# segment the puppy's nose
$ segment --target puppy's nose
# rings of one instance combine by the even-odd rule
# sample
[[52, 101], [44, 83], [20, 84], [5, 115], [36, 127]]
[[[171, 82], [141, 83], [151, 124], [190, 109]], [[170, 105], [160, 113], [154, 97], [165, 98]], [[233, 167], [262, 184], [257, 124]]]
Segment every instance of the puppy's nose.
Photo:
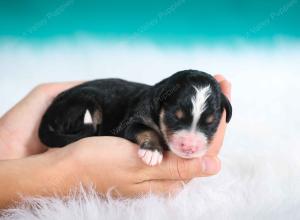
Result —
[[205, 140], [204, 140], [198, 136], [192, 133], [191, 134], [187, 134], [181, 137], [179, 141], [179, 146], [178, 146], [181, 151], [185, 153], [194, 153], [200, 150], [205, 147]]
[[183, 141], [180, 145], [182, 151], [188, 153], [193, 153], [197, 151], [199, 149], [197, 145], [194, 145], [188, 144], [184, 142]]
[[170, 150], [180, 157], [187, 158], [199, 157], [203, 155], [206, 151], [208, 147], [207, 138], [203, 133], [196, 131], [180, 130], [182, 131], [178, 131], [171, 136], [168, 143]]
[[194, 153], [199, 150], [203, 148], [205, 143], [200, 139], [193, 137], [183, 137], [180, 144], [181, 151], [185, 153]]

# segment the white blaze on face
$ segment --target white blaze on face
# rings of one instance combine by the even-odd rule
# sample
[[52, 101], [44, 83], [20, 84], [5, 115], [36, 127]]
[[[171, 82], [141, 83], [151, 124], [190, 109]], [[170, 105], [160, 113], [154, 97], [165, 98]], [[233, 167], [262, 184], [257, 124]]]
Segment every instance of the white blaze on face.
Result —
[[[192, 106], [192, 110], [191, 114], [193, 119], [190, 128], [186, 129], [180, 130], [172, 134], [168, 141], [168, 144], [171, 150], [177, 155], [184, 158], [190, 158], [199, 157], [203, 155], [206, 151], [208, 147], [207, 144], [207, 138], [205, 134], [197, 129], [197, 125], [200, 118], [203, 113], [207, 107], [207, 100], [211, 93], [211, 89], [209, 85], [205, 87], [194, 87], [195, 91], [195, 95], [191, 99]], [[162, 125], [162, 131], [166, 130]]]
[[210, 86], [209, 85], [205, 87], [202, 87], [204, 88], [194, 86], [195, 91], [196, 91], [195, 95], [191, 98], [192, 106], [193, 106], [192, 113], [193, 119], [191, 127], [191, 132], [196, 132], [197, 128], [197, 124], [202, 114], [206, 109], [206, 102], [211, 92]]

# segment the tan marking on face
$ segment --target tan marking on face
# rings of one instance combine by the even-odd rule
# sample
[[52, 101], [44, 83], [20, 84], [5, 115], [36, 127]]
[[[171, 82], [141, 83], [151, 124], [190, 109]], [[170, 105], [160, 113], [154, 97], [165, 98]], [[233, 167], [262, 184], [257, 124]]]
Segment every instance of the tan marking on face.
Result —
[[168, 130], [164, 122], [164, 118], [165, 114], [164, 109], [162, 109], [159, 116], [160, 116], [159, 119], [160, 129], [162, 133], [165, 140], [166, 141], [168, 141]]
[[177, 110], [175, 114], [178, 119], [182, 119], [184, 116], [184, 112], [181, 110]]
[[213, 122], [215, 118], [214, 115], [211, 115], [206, 118], [206, 123], [210, 124], [211, 123]]

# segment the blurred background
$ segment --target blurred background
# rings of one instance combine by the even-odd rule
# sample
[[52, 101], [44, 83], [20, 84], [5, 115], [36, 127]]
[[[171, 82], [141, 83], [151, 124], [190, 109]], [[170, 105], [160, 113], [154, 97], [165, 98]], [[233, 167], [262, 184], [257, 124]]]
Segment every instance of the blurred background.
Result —
[[[293, 214], [299, 213], [300, 195], [299, 159], [300, 109], [300, 0], [153, 0], [149, 1], [135, 0], [120, 1], [114, 0], [53, 0], [49, 1], [31, 0], [0, 0], [0, 117], [39, 83], [75, 80], [89, 80], [98, 78], [117, 77], [152, 84], [180, 70], [189, 69], [197, 69], [213, 74], [223, 74], [232, 84], [233, 117], [228, 127], [224, 144], [220, 157], [222, 161], [222, 172], [214, 178], [200, 178], [190, 194], [183, 194], [171, 209], [172, 205], [153, 200], [128, 209], [131, 217], [140, 206], [147, 218], [163, 211], [172, 219], [182, 219], [182, 206], [185, 214], [198, 215], [202, 212], [210, 220], [217, 214], [219, 219], [242, 219], [248, 216], [264, 219], [300, 219]], [[152, 211], [154, 203], [159, 205], [158, 213]], [[103, 210], [113, 211], [105, 204]], [[123, 213], [125, 209], [118, 207], [118, 213]], [[228, 217], [237, 213], [238, 218]], [[57, 215], [59, 209], [53, 209]], [[35, 117], [33, 114], [25, 117]], [[197, 217], [189, 219], [201, 219]]]
[[300, 63], [300, 0], [276, 0], [270, 1], [248, 0], [220, 0], [216, 1], [188, 0], [159, 0], [146, 1], [130, 0], [126, 1], [64, 0], [41, 1], [37, 0], [0, 0], [0, 116], [37, 85], [46, 82], [117, 77], [152, 84], [180, 70], [187, 69], [197, 69], [213, 74], [223, 74], [233, 83], [233, 105], [234, 109], [233, 120], [226, 140], [232, 147], [239, 146], [277, 147], [282, 150], [287, 145], [294, 145], [299, 128], [300, 120], [297, 116], [300, 109], [298, 100]]
[[300, 34], [299, 24], [300, 16], [300, 5], [298, 0], [276, 0], [272, 1], [246, 0], [239, 1], [235, 0], [202, 1], [190, 0], [161, 0], [143, 1], [133, 0], [121, 1], [113, 0], [109, 1], [83, 0], [56, 0], [41, 2], [37, 0], [30, 0], [24, 1], [20, 0], [2, 1], [0, 12], [1, 28], [0, 32], [2, 37], [13, 37], [27, 41], [46, 41], [60, 37], [68, 38], [80, 35], [88, 35], [107, 40], [148, 40], [160, 44], [172, 44], [189, 45], [200, 42], [213, 44], [217, 42], [230, 43], [238, 40], [251, 41], [273, 42], [278, 37], [298, 38]]

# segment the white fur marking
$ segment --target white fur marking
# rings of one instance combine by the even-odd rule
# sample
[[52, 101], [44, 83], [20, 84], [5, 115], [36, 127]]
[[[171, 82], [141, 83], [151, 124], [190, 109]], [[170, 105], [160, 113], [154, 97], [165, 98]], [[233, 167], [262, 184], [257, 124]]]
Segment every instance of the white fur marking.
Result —
[[84, 117], [84, 124], [92, 124], [93, 122], [91, 114], [89, 111], [90, 110], [86, 110]]
[[168, 141], [168, 138], [166, 133], [167, 129], [165, 123], [163, 122], [164, 116], [165, 113], [163, 109], [162, 110], [160, 114], [159, 122], [161, 130], [162, 133], [165, 140]]
[[192, 97], [191, 100], [193, 106], [192, 113], [193, 117], [193, 121], [191, 126], [191, 130], [194, 131], [196, 131], [197, 124], [203, 112], [205, 111], [206, 107], [206, 102], [210, 94], [210, 88], [209, 84], [208, 86], [201, 88], [193, 86], [196, 92], [195, 96]]
[[153, 166], [160, 164], [162, 162], [163, 156], [159, 151], [155, 150], [156, 151], [141, 149], [139, 149], [138, 154], [139, 156], [143, 161], [145, 163], [148, 165]]

